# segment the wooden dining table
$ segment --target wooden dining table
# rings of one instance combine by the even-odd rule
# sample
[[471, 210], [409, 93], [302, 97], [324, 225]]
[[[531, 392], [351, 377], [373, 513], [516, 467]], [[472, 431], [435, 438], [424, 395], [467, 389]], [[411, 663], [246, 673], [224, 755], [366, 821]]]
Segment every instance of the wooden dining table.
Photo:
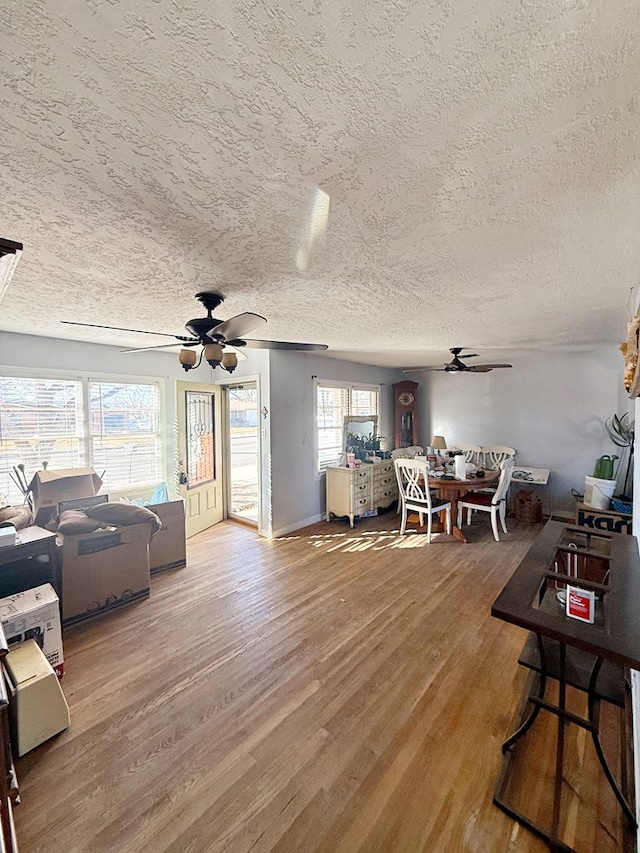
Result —
[[[468, 477], [463, 480], [455, 479], [446, 479], [435, 477], [429, 477], [429, 488], [437, 490], [442, 499], [451, 503], [452, 535], [463, 542], [467, 542], [463, 530], [457, 526], [457, 502], [466, 493], [473, 490], [478, 490], [495, 485], [499, 479], [500, 471], [488, 470], [483, 478]], [[434, 524], [433, 530], [445, 530], [442, 512], [439, 516], [439, 521]]]

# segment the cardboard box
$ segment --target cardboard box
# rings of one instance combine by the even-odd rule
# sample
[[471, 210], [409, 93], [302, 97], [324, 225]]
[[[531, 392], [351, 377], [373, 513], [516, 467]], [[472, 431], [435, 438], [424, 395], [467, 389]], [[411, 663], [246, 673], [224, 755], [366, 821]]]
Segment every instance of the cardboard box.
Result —
[[29, 485], [33, 501], [34, 523], [40, 526], [47, 523], [51, 517], [59, 502], [96, 495], [102, 485], [102, 481], [93, 468], [82, 468], [37, 471]]
[[70, 625], [149, 597], [150, 588], [149, 547], [151, 532], [151, 523], [144, 523], [102, 530], [87, 534], [63, 537], [62, 554], [62, 625]]
[[147, 507], [158, 515], [162, 523], [162, 528], [152, 538], [149, 546], [150, 570], [151, 576], [164, 571], [186, 567], [186, 559], [185, 509], [183, 500], [176, 500], [160, 504], [152, 504]]
[[583, 526], [598, 531], [632, 534], [632, 514], [617, 513], [612, 511], [598, 509], [587, 506], [583, 503], [577, 503], [576, 508], [576, 525]]
[[42, 650], [45, 656], [60, 678], [64, 673], [64, 664], [59, 599], [50, 583], [0, 599], [0, 621], [10, 648], [29, 639], [35, 640]]

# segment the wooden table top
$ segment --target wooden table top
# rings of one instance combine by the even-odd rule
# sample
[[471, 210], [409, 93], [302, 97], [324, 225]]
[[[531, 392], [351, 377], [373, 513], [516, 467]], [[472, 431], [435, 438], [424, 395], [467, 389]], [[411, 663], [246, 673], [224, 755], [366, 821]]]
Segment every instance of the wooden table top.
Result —
[[[640, 604], [640, 561], [636, 537], [626, 534], [602, 533], [554, 521], [549, 521], [492, 605], [491, 614], [497, 618], [604, 658], [640, 670], [640, 620], [637, 615]], [[541, 593], [546, 587], [546, 573], [550, 571], [557, 551], [571, 538], [580, 541], [580, 536], [592, 549], [606, 549], [610, 568], [608, 587], [602, 602], [596, 602], [596, 624], [585, 623], [567, 616], [562, 606], [556, 602], [553, 590], [547, 590], [541, 603]]]
[[463, 480], [453, 479], [446, 479], [430, 476], [429, 479], [429, 484], [431, 488], [437, 488], [444, 492], [449, 491], [457, 491], [477, 489], [481, 489], [485, 487], [494, 485], [499, 478], [501, 472], [492, 470], [485, 472], [485, 476], [481, 478], [473, 477], [469, 477]]

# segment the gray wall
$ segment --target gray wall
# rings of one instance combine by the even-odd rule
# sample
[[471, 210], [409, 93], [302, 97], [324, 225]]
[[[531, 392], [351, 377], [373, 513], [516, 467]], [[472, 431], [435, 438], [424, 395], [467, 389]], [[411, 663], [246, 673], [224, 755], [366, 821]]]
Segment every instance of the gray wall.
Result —
[[314, 394], [314, 379], [382, 384], [381, 409], [378, 427], [381, 435], [392, 436], [392, 422], [393, 416], [391, 384], [394, 380], [395, 371], [347, 362], [306, 353], [290, 353], [272, 350], [270, 359], [271, 418], [272, 531], [274, 535], [287, 533], [305, 524], [319, 520], [324, 515], [325, 499], [325, 477], [317, 478], [315, 472], [314, 434], [315, 429]]
[[[583, 493], [585, 474], [592, 474], [595, 461], [602, 454], [619, 452], [608, 439], [603, 423], [611, 414], [634, 410], [622, 389], [622, 358], [616, 347], [581, 353], [532, 353], [512, 358], [513, 369], [473, 375], [452, 375], [439, 372], [410, 375], [419, 383], [419, 442], [426, 446], [433, 432], [445, 435], [449, 443], [507, 444], [516, 448], [520, 464], [551, 468], [550, 486], [539, 488], [546, 510], [573, 512], [575, 503], [570, 489]], [[263, 513], [260, 530], [265, 535], [281, 535], [324, 517], [324, 478], [315, 477], [313, 379], [382, 384], [380, 433], [393, 436], [392, 383], [408, 378], [399, 371], [366, 366], [311, 354], [252, 350], [232, 376], [205, 366], [185, 374], [178, 364], [176, 353], [154, 352], [122, 354], [114, 347], [4, 333], [0, 337], [0, 366], [40, 368], [159, 378], [163, 384], [167, 415], [164, 436], [167, 465], [167, 482], [171, 484], [175, 475], [175, 380], [203, 382], [233, 381], [249, 375], [259, 381], [260, 405], [268, 409], [268, 417], [261, 422], [262, 493]]]
[[608, 437], [604, 424], [607, 417], [629, 411], [632, 404], [625, 396], [622, 382], [623, 360], [618, 348], [612, 346], [588, 352], [572, 353], [528, 353], [508, 359], [514, 365], [512, 370], [497, 370], [484, 374], [448, 374], [441, 372], [416, 374], [420, 387], [420, 426], [422, 443], [428, 443], [432, 433], [444, 435], [449, 445], [456, 443], [499, 444], [515, 447], [519, 464], [552, 469], [548, 487], [534, 487], [542, 498], [545, 509], [573, 513], [576, 504], [570, 490], [584, 493], [584, 475], [592, 475], [596, 459], [603, 454], [621, 454]]

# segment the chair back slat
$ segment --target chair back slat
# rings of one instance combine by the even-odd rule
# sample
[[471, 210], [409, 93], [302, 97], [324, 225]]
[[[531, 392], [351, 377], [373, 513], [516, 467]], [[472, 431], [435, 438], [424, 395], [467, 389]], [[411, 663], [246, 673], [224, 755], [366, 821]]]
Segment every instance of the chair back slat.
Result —
[[499, 469], [502, 462], [506, 459], [511, 458], [515, 459], [516, 451], [514, 448], [506, 446], [482, 446], [483, 462], [484, 466], [495, 470]]
[[467, 462], [479, 466], [484, 464], [483, 448], [479, 445], [467, 444], [457, 444], [449, 448], [453, 451], [461, 451], [464, 455]]
[[500, 470], [501, 472], [497, 487], [491, 501], [491, 505], [496, 505], [505, 500], [510, 484], [514, 467], [514, 460], [511, 456], [500, 463]]

